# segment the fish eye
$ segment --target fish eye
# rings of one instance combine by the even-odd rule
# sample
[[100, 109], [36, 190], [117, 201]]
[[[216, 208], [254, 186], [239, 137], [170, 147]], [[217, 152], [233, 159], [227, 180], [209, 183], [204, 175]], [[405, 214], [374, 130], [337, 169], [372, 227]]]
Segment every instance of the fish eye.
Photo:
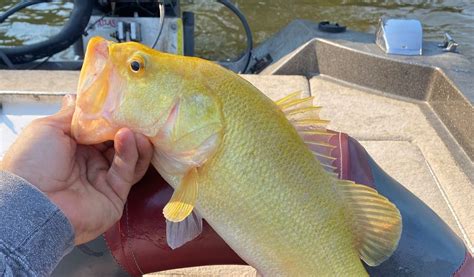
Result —
[[129, 65], [129, 68], [132, 72], [137, 74], [144, 71], [145, 67], [145, 59], [142, 55], [138, 54], [134, 54], [128, 61]]
[[130, 64], [130, 67], [133, 72], [138, 72], [140, 70], [141, 66], [140, 62], [136, 61], [132, 61]]

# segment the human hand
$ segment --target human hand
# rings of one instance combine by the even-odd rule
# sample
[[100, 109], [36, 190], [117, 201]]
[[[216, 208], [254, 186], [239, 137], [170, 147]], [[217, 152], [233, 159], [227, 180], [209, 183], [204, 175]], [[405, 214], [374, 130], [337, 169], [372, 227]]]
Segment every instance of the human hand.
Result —
[[71, 136], [70, 128], [76, 100], [71, 96], [66, 96], [63, 100], [62, 109], [54, 115], [35, 120], [30, 125], [26, 127], [5, 155], [2, 164], [2, 169], [15, 174], [27, 180], [41, 191], [54, 203], [58, 206], [70, 221], [75, 231], [75, 244], [82, 244], [95, 238], [107, 230], [121, 217], [126, 200], [131, 187], [143, 177], [149, 165], [153, 151], [152, 145], [144, 135], [135, 134], [127, 128], [121, 129], [115, 136], [113, 145], [109, 142], [89, 146], [77, 144]]

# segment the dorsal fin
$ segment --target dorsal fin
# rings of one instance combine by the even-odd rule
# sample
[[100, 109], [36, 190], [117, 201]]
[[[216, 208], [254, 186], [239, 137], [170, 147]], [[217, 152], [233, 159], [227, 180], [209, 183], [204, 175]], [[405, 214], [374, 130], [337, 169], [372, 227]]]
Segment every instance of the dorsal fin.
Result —
[[348, 213], [354, 235], [355, 245], [359, 252], [361, 259], [367, 264], [371, 266], [377, 266], [391, 256], [396, 249], [402, 232], [402, 221], [400, 213], [396, 206], [383, 196], [377, 193], [377, 191], [367, 186], [357, 184], [351, 181], [343, 180], [335, 180], [337, 190], [343, 198], [343, 203], [347, 206], [346, 213]]
[[301, 92], [295, 92], [275, 102], [293, 125], [304, 141], [325, 169], [334, 176], [339, 191], [343, 198], [351, 225], [353, 230], [356, 248], [358, 249], [361, 259], [371, 266], [375, 266], [386, 260], [395, 251], [401, 235], [402, 223], [400, 212], [389, 200], [372, 188], [349, 181], [336, 179], [338, 171], [334, 163], [336, 159], [332, 150], [337, 148], [329, 143], [332, 137], [338, 134], [327, 130], [326, 125], [330, 122], [319, 117], [320, 107], [312, 105], [313, 97], [303, 97]]
[[330, 139], [337, 134], [326, 131], [326, 126], [330, 121], [319, 118], [319, 112], [321, 107], [312, 105], [314, 97], [306, 97], [302, 96], [302, 92], [298, 91], [290, 94], [274, 102], [283, 111], [287, 118], [293, 125], [304, 141], [324, 168], [330, 173], [337, 176], [338, 171], [337, 167], [333, 164], [336, 159], [332, 154], [332, 151], [335, 147], [329, 143]]

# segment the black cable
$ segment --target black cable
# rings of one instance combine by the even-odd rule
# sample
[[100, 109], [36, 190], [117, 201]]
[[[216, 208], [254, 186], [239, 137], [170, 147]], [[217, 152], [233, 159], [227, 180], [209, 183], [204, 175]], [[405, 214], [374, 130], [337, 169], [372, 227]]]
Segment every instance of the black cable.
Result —
[[[15, 13], [27, 7], [37, 4], [47, 2], [51, 2], [51, 0], [36, 0], [34, 1], [23, 1], [13, 6], [6, 11], [2, 14], [0, 16], [0, 24], [2, 23], [9, 17]], [[16, 68], [14, 64], [13, 64], [6, 54], [1, 51], [0, 52], [0, 57], [4, 64], [10, 69], [14, 69]], [[33, 69], [43, 64], [49, 60], [51, 56], [48, 56], [46, 59], [37, 65], [33, 65], [33, 67], [27, 69]]]
[[0, 23], [3, 23], [8, 17], [22, 9], [23, 9], [29, 6], [45, 2], [51, 2], [51, 0], [35, 0], [33, 1], [23, 1], [13, 6], [6, 11], [1, 15], [0, 16]]
[[158, 0], [158, 4], [160, 16], [160, 28], [156, 38], [151, 48], [155, 48], [158, 42], [160, 37], [163, 30], [165, 17], [165, 4], [162, 2]]
[[40, 67], [49, 61], [49, 59], [53, 56], [51, 55], [47, 57], [42, 61], [34, 64], [29, 67], [25, 68], [28, 70], [31, 70], [36, 69]]
[[248, 23], [245, 17], [239, 9], [233, 4], [230, 1], [226, 0], [218, 0], [216, 1], [222, 4], [232, 11], [239, 19], [244, 27], [247, 39], [247, 45], [245, 53], [241, 55], [239, 59], [245, 56], [246, 55], [248, 55], [248, 57], [244, 67], [241, 73], [245, 73], [247, 70], [251, 60], [251, 54], [253, 47], [253, 40], [251, 31]]
[[[47, 40], [32, 44], [15, 47], [0, 47], [0, 64], [14, 64], [27, 63], [41, 58], [50, 56], [67, 48], [78, 40], [89, 22], [95, 0], [74, 0], [74, 6], [69, 19], [59, 33], [47, 39]], [[44, 1], [29, 1], [28, 4], [35, 2], [37, 4]], [[4, 13], [1, 17], [5, 17]]]
[[136, 5], [142, 10], [148, 14], [148, 15], [153, 17], [154, 16], [153, 12], [152, 12], [145, 8], [140, 4], [139, 0], [136, 0]]
[[83, 30], [83, 35], [86, 36], [88, 35], [88, 31], [95, 28], [95, 25], [101, 21], [101, 20], [107, 16], [108, 16], [112, 13], [109, 12], [109, 13], [104, 14], [98, 19], [86, 27], [84, 31]]
[[15, 66], [8, 57], [7, 55], [0, 50], [0, 58], [3, 62], [9, 69], [15, 69]]

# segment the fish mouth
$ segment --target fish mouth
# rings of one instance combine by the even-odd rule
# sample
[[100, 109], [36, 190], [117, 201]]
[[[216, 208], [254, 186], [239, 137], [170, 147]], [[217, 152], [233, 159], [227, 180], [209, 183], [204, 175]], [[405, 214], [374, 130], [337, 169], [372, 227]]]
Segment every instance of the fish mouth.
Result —
[[77, 143], [88, 145], [93, 144], [97, 144], [106, 141], [114, 139], [116, 133], [118, 132], [119, 128], [115, 127], [106, 119], [102, 117], [90, 116], [84, 113], [81, 109], [76, 107], [76, 109], [73, 116], [71, 132], [73, 136]]
[[104, 39], [100, 37], [93, 37], [89, 42], [86, 50], [86, 54], [81, 71], [79, 79], [77, 91], [78, 91], [78, 96], [94, 98], [98, 97], [93, 93], [95, 92], [91, 87], [95, 84], [97, 87], [97, 82], [105, 82], [106, 78], [102, 75], [106, 74], [110, 66], [108, 66], [109, 56], [109, 46], [113, 43]]
[[110, 61], [109, 46], [114, 43], [99, 37], [94, 37], [89, 41], [79, 79], [77, 92], [76, 109], [73, 118], [71, 128], [72, 135], [78, 143], [85, 144], [94, 144], [113, 139], [118, 129], [111, 124], [110, 115], [110, 111], [105, 110], [108, 101], [110, 88], [110, 78], [113, 73], [113, 68]]

